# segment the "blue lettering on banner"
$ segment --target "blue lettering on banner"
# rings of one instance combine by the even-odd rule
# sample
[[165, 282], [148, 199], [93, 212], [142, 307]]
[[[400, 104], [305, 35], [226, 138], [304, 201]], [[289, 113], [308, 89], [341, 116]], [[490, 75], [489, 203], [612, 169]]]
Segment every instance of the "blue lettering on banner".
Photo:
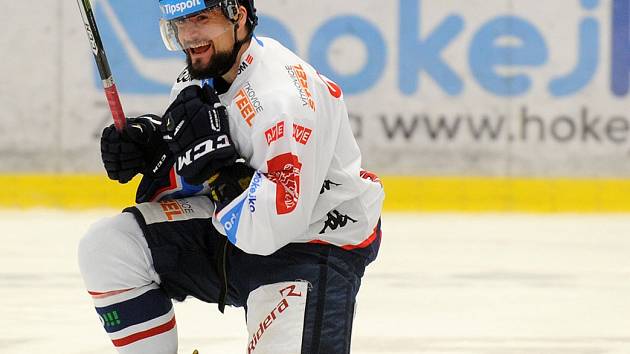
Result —
[[611, 90], [617, 96], [627, 96], [630, 86], [630, 0], [613, 0], [612, 53], [611, 82]]
[[[386, 47], [385, 42], [377, 27], [365, 20], [357, 16], [344, 16], [331, 19], [323, 26], [317, 30], [312, 39], [309, 54], [312, 65], [343, 87], [345, 92], [351, 94], [361, 93], [375, 85], [385, 69], [386, 57]], [[367, 50], [367, 61], [364, 67], [357, 74], [341, 75], [329, 63], [327, 54], [333, 42], [342, 36], [353, 36], [362, 41]]]
[[242, 209], [244, 205], [245, 199], [242, 199], [228, 212], [222, 217], [220, 221], [224, 228], [226, 232], [228, 238], [231, 243], [236, 244], [237, 240], [237, 232], [240, 220]]
[[412, 95], [417, 91], [419, 83], [419, 72], [424, 71], [446, 92], [452, 96], [460, 94], [463, 89], [463, 84], [461, 79], [443, 59], [440, 54], [463, 29], [464, 21], [461, 16], [451, 15], [442, 22], [427, 36], [421, 40], [417, 39], [420, 25], [420, 13], [421, 0], [401, 0], [400, 4], [399, 75], [399, 88], [404, 95]]
[[[550, 96], [560, 98], [570, 97], [580, 93], [593, 82], [596, 73], [601, 72], [602, 50], [609, 32], [602, 30], [601, 21], [594, 14], [602, 5], [599, 0], [575, 0], [575, 9], [569, 7], [569, 14], [581, 9], [583, 15], [576, 19], [575, 33], [577, 45], [574, 64], [567, 68], [557, 67], [558, 71], [548, 78], [541, 75], [542, 69], [551, 62], [551, 56], [562, 43], [550, 42], [550, 36], [530, 18], [514, 13], [491, 17], [475, 28], [466, 25], [469, 14], [453, 12], [431, 22], [436, 24], [427, 28], [425, 7], [435, 6], [438, 2], [418, 0], [398, 0], [397, 28], [386, 28], [363, 17], [353, 14], [328, 18], [312, 32], [306, 48], [298, 48], [294, 35], [299, 21], [289, 22], [277, 17], [261, 14], [257, 34], [272, 37], [297, 53], [307, 53], [309, 61], [322, 73], [340, 84], [348, 95], [358, 95], [369, 91], [381, 82], [387, 72], [394, 70], [397, 78], [397, 93], [408, 96], [415, 95], [423, 89], [423, 80], [430, 79], [446, 94], [453, 97], [463, 96], [471, 85], [477, 85], [492, 96], [511, 97], [528, 95], [536, 87], [545, 87]], [[101, 32], [119, 89], [124, 94], [149, 94], [168, 95], [171, 85], [164, 83], [165, 78], [143, 69], [148, 66], [177, 58], [183, 59], [181, 53], [173, 53], [164, 49], [154, 20], [160, 17], [160, 8], [149, 2], [131, 2], [124, 0], [103, 0], [95, 4]], [[618, 97], [627, 96], [630, 89], [630, 0], [611, 0], [612, 10], [610, 48], [610, 73], [610, 93]], [[365, 63], [357, 72], [342, 74], [329, 58], [329, 53], [334, 42], [342, 37], [351, 37], [362, 43], [366, 50]], [[464, 38], [471, 38], [462, 56], [467, 58], [467, 72], [458, 72], [444, 53]], [[177, 16], [197, 8], [199, 0], [170, 0], [161, 2], [163, 12], [168, 16]], [[386, 41], [384, 32], [398, 30], [397, 42]], [[95, 71], [94, 77], [95, 87], [101, 87], [100, 79]], [[510, 67], [510, 75], [497, 69]], [[388, 64], [389, 57], [397, 57], [397, 61]], [[396, 51], [397, 56], [390, 56], [391, 51]], [[114, 11], [104, 11], [106, 6]], [[534, 85], [542, 80], [542, 85]], [[122, 26], [124, 35], [119, 32]]]
[[[541, 66], [549, 59], [543, 36], [526, 20], [512, 16], [506, 16], [497, 18], [485, 24], [475, 35], [470, 46], [470, 64], [473, 75], [484, 89], [498, 96], [515, 96], [523, 94], [531, 88], [531, 79], [527, 74], [512, 75], [498, 75], [495, 69], [498, 65], [502, 67], [511, 66]], [[497, 45], [497, 38], [507, 36], [519, 39], [519, 45]]]
[[[599, 53], [600, 45], [599, 41], [600, 33], [599, 23], [592, 16], [581, 21], [579, 29], [579, 38], [578, 61], [576, 67], [571, 73], [564, 77], [559, 77], [552, 80], [549, 85], [549, 91], [556, 97], [568, 96], [578, 92], [590, 83], [596, 71], [599, 64]], [[583, 7], [588, 10], [593, 9], [598, 6], [598, 0], [581, 0]]]

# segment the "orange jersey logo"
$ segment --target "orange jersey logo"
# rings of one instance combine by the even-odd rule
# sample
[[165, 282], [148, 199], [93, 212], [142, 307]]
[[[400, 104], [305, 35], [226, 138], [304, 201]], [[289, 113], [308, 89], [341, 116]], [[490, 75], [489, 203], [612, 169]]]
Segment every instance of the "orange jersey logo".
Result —
[[159, 202], [160, 205], [165, 215], [169, 221], [172, 221], [176, 215], [181, 215], [185, 212], [182, 208], [176, 201], [172, 200], [165, 200], [167, 201], [163, 201]]
[[248, 125], [248, 126], [252, 127], [254, 118], [255, 118], [256, 114], [262, 112], [264, 109], [253, 88], [251, 83], [247, 82], [243, 89], [239, 90], [235, 97], [235, 102], [238, 109], [241, 115]]
[[286, 66], [285, 68], [298, 92], [301, 101], [303, 106], [307, 106], [314, 111], [316, 111], [315, 100], [314, 102], [313, 96], [309, 88], [307, 75], [303, 67], [300, 64], [292, 66]]

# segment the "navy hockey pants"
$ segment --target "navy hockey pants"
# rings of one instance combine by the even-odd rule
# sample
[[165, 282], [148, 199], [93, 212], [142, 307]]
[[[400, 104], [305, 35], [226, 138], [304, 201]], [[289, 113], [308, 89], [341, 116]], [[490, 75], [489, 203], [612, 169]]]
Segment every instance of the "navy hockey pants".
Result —
[[245, 253], [227, 242], [225, 237], [217, 232], [209, 219], [197, 219], [147, 224], [141, 212], [135, 208], [125, 210], [134, 214], [143, 231], [151, 252], [155, 268], [161, 279], [161, 287], [169, 297], [182, 302], [188, 295], [209, 303], [222, 303], [247, 309], [247, 301], [251, 292], [262, 286], [289, 281], [304, 281], [308, 283], [308, 293], [304, 315], [303, 324], [301, 354], [342, 354], [350, 352], [351, 333], [354, 314], [355, 300], [365, 268], [376, 257], [380, 244], [380, 223], [374, 242], [365, 248], [351, 251], [347, 251], [335, 246], [318, 244], [290, 244], [268, 256], [253, 255]]

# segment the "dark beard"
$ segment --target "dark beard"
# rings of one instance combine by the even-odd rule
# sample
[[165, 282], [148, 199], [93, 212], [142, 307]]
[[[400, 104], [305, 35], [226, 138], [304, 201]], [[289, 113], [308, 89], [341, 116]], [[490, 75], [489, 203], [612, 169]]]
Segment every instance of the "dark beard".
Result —
[[201, 67], [194, 67], [189, 53], [186, 51], [186, 61], [190, 75], [193, 80], [201, 80], [211, 78], [218, 78], [230, 70], [234, 63], [232, 57], [232, 51], [226, 51], [220, 52], [216, 51], [212, 57], [208, 65]]

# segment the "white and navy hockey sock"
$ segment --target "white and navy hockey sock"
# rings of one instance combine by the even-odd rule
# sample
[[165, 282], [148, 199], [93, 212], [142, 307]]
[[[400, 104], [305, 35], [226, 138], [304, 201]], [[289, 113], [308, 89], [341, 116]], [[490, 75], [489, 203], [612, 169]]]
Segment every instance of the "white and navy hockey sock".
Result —
[[138, 354], [142, 353], [163, 354], [175, 354], [177, 350], [177, 330], [175, 317], [171, 301], [157, 285], [153, 284], [145, 287], [119, 290], [102, 293], [98, 292], [89, 292], [93, 299], [99, 316], [105, 330], [111, 339], [118, 352], [122, 354]]

